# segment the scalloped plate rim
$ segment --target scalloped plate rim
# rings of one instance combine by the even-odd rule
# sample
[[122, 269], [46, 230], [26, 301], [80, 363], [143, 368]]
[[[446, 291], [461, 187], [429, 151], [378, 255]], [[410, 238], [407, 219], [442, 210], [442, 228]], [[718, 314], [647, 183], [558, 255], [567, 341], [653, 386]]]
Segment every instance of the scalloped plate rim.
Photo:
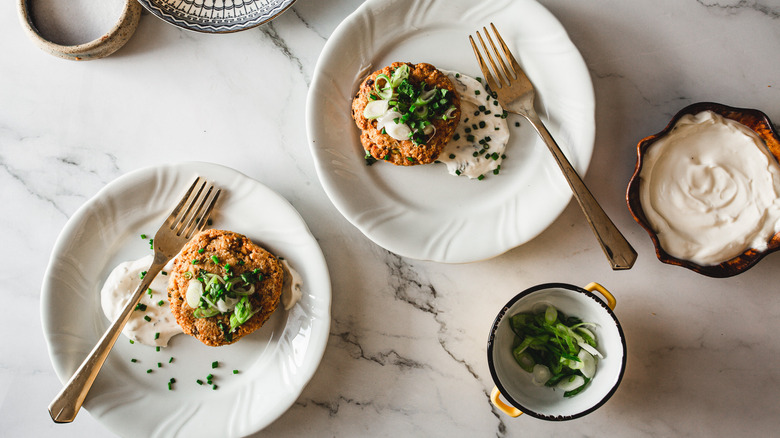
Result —
[[[71, 243], [70, 239], [79, 232], [84, 221], [90, 218], [90, 210], [111, 197], [112, 193], [139, 182], [143, 178], [156, 178], [154, 172], [167, 175], [185, 172], [188, 179], [198, 173], [209, 178], [223, 179], [231, 178], [238, 187], [251, 187], [251, 191], [259, 191], [266, 202], [283, 210], [282, 214], [291, 224], [292, 229], [300, 231], [291, 246], [301, 247], [288, 250], [294, 257], [306, 259], [312, 264], [297, 268], [305, 278], [314, 279], [317, 285], [305, 290], [310, 296], [305, 312], [315, 315], [311, 322], [304, 350], [306, 361], [294, 369], [301, 374], [293, 376], [294, 382], [286, 387], [286, 391], [278, 395], [278, 403], [271, 412], [260, 413], [254, 418], [240, 424], [226, 424], [225, 436], [257, 432], [270, 424], [290, 408], [313, 376], [323, 357], [329, 336], [331, 295], [330, 280], [324, 256], [317, 242], [300, 215], [287, 200], [263, 184], [233, 169], [216, 164], [199, 162], [180, 163], [152, 166], [132, 171], [117, 178], [102, 188], [76, 211], [67, 222], [54, 245], [43, 279], [40, 310], [44, 335], [52, 364], [59, 379], [65, 383], [79, 363], [63, 363], [63, 357], [57, 357], [53, 337], [70, 334], [58, 332], [48, 316], [57, 286], [54, 276], [58, 261], [65, 258], [63, 254]], [[133, 408], [121, 417], [135, 418], [134, 425], [117, 425], [115, 410], [122, 409], [121, 400], [105, 410], [101, 407], [98, 414], [87, 408], [92, 392], [84, 406], [99, 421], [116, 433], [153, 436], [160, 430], [136, 420], [143, 417], [143, 412]], [[274, 345], [269, 340], [270, 352], [256, 359], [253, 366], [265, 366], [264, 357], [277, 357], [280, 343]], [[177, 200], [186, 187], [176, 187], [176, 195], [171, 205]], [[193, 401], [194, 410], [200, 409], [200, 401]], [[282, 330], [278, 337], [283, 337], [287, 330]], [[114, 417], [100, 418], [107, 413]], [[85, 356], [91, 346], [82, 352]], [[180, 179], [185, 176], [175, 176]]]
[[[327, 42], [318, 61], [307, 98], [306, 121], [308, 139], [320, 182], [331, 201], [343, 216], [373, 242], [390, 251], [405, 257], [448, 263], [466, 263], [489, 259], [530, 241], [554, 222], [571, 200], [571, 193], [548, 151], [544, 149], [543, 171], [533, 170], [550, 182], [543, 189], [550, 193], [549, 203], [533, 204], [539, 220], [515, 214], [506, 207], [493, 205], [489, 213], [481, 212], [479, 220], [469, 216], [459, 217], [460, 221], [444, 222], [446, 226], [466, 225], [464, 229], [477, 227], [487, 217], [486, 228], [493, 230], [492, 225], [504, 227], [490, 236], [492, 240], [489, 244], [477, 242], [466, 232], [447, 235], [445, 231], [435, 228], [409, 233], [409, 227], [399, 226], [404, 220], [406, 224], [436, 223], [440, 219], [453, 219], [440, 212], [426, 211], [426, 206], [410, 205], [385, 196], [385, 206], [354, 199], [359, 196], [353, 186], [362, 184], [368, 186], [374, 183], [354, 175], [343, 176], [357, 166], [349, 156], [349, 163], [339, 161], [343, 156], [334, 157], [327, 147], [336, 143], [321, 120], [324, 109], [333, 110], [331, 101], [353, 95], [355, 83], [351, 92], [326, 90], [334, 85], [329, 73], [339, 61], [351, 60], [362, 50], [369, 52], [364, 56], [374, 59], [387, 55], [388, 46], [372, 47], [377, 41], [361, 41], [349, 47], [349, 35], [363, 23], [375, 34], [380, 34], [383, 21], [371, 19], [379, 10], [387, 13], [436, 7], [440, 2], [425, 2], [414, 0], [368, 0], [338, 26]], [[493, 2], [490, 8], [503, 9], [511, 7], [550, 25], [546, 35], [524, 35], [528, 58], [520, 57], [532, 64], [545, 56], [559, 63], [565, 60], [572, 69], [567, 74], [576, 77], [580, 101], [551, 101], [569, 97], [559, 93], [546, 103], [557, 106], [564, 122], [575, 122], [571, 131], [561, 128], [573, 142], [567, 154], [583, 176], [591, 159], [595, 141], [595, 97], [589, 73], [583, 59], [558, 20], [535, 0], [524, 0], [511, 2]], [[487, 5], [458, 0], [445, 2], [452, 15], [474, 20], [474, 11]], [[459, 26], [464, 48], [468, 44], [467, 35], [475, 30], [470, 23], [467, 28], [458, 18], [446, 26]], [[402, 32], [425, 32], [424, 22], [404, 25]], [[518, 188], [513, 197], [507, 196], [505, 201], [517, 204], [523, 188]], [[502, 33], [513, 34], [515, 29], [498, 26]], [[338, 129], [356, 131], [353, 122], [350, 127], [339, 124]], [[529, 49], [527, 39], [539, 44]], [[479, 67], [469, 52], [475, 72]], [[344, 102], [344, 111], [348, 113], [349, 103]], [[511, 205], [515, 209], [522, 209], [525, 205]], [[521, 227], [514, 224], [520, 220], [525, 221]], [[566, 110], [576, 104], [576, 111]], [[346, 182], [347, 178], [353, 178], [352, 185]], [[537, 144], [544, 148], [543, 143], [536, 138]], [[533, 201], [542, 195], [533, 194]], [[495, 178], [509, 177], [503, 173]], [[539, 82], [551, 81], [540, 77]], [[454, 69], [443, 64], [441, 68]], [[340, 69], [352, 67], [340, 65]]]

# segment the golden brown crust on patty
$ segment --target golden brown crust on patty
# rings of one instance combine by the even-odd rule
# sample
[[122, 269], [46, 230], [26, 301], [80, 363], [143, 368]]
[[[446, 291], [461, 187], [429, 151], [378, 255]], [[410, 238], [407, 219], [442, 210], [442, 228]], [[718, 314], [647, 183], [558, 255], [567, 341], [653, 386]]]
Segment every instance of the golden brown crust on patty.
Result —
[[[282, 290], [283, 272], [279, 262], [273, 254], [258, 246], [242, 235], [230, 231], [214, 230], [206, 230], [194, 236], [184, 247], [176, 258], [169, 282], [168, 291], [171, 311], [184, 332], [195, 337], [210, 347], [230, 344], [261, 327], [277, 307]], [[243, 273], [250, 273], [257, 268], [262, 274], [262, 279], [255, 284], [255, 292], [248, 296], [253, 310], [261, 309], [234, 331], [230, 332], [230, 313], [221, 314], [207, 318], [194, 318], [193, 313], [194, 309], [187, 304], [186, 295], [190, 279], [184, 274], [190, 271], [192, 280], [197, 278], [201, 270], [220, 275], [226, 274], [224, 264], [230, 264], [232, 274], [238, 276]], [[219, 259], [219, 265], [212, 260], [212, 255]], [[192, 260], [198, 260], [198, 264], [193, 264]], [[202, 247], [203, 253], [198, 252]]]
[[[387, 161], [397, 165], [412, 165], [432, 163], [437, 159], [441, 151], [454, 133], [460, 119], [460, 99], [447, 75], [438, 70], [434, 66], [424, 63], [417, 64], [396, 62], [369, 75], [361, 84], [352, 104], [352, 116], [361, 132], [360, 139], [364, 149], [374, 158]], [[377, 121], [367, 119], [363, 114], [365, 107], [371, 100], [369, 96], [374, 89], [374, 82], [379, 74], [384, 74], [390, 77], [395, 69], [403, 64], [407, 64], [410, 69], [408, 81], [417, 86], [423, 82], [431, 86], [435, 86], [449, 91], [452, 97], [452, 103], [457, 108], [452, 117], [447, 120], [435, 119], [432, 122], [436, 130], [433, 136], [427, 140], [425, 144], [416, 145], [410, 140], [397, 140], [377, 129]]]

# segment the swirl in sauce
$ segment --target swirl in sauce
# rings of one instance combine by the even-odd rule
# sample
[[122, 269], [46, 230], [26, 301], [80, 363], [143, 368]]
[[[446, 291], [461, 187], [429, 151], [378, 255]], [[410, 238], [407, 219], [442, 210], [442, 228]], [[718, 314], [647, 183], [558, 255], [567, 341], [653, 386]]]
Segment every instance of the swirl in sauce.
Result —
[[731, 259], [750, 248], [762, 251], [780, 226], [780, 167], [756, 133], [744, 125], [709, 111], [681, 117], [670, 132], [648, 148], [640, 175], [640, 198], [642, 207], [664, 250], [675, 257], [704, 265], [714, 265]]

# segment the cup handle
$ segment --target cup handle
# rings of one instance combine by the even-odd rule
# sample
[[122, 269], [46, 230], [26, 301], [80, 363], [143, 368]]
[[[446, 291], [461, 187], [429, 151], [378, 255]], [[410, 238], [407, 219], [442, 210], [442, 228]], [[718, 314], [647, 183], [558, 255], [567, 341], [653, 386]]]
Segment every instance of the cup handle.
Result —
[[591, 282], [583, 288], [591, 292], [595, 290], [597, 291], [606, 298], [608, 306], [614, 311], [616, 304], [616, 300], [612, 294], [600, 284], [595, 282]]
[[511, 417], [518, 417], [524, 413], [518, 409], [503, 402], [500, 398], [501, 393], [495, 385], [491, 392], [490, 397], [491, 402], [500, 410]]

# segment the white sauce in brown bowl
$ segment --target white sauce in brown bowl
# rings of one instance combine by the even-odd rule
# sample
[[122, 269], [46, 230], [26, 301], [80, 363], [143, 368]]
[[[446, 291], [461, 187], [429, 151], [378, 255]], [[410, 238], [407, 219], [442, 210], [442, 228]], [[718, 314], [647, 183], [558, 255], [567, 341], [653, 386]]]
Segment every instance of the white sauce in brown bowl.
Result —
[[751, 248], [761, 251], [766, 249], [769, 239], [780, 229], [780, 167], [759, 136], [747, 126], [709, 111], [681, 117], [671, 131], [650, 146], [646, 151], [640, 175], [640, 198], [643, 210], [665, 251], [674, 257], [704, 265], [714, 265], [731, 259]]

